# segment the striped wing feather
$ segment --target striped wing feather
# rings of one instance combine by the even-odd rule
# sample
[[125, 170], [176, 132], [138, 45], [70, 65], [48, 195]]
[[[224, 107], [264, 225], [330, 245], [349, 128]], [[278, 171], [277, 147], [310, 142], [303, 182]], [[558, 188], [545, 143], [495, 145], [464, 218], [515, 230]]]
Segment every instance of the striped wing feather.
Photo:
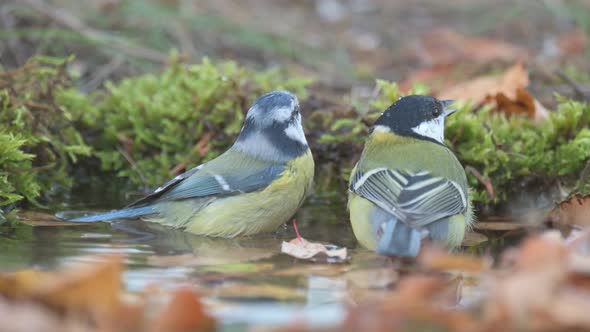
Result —
[[421, 227], [443, 218], [458, 214], [464, 211], [467, 205], [466, 198], [459, 186], [454, 182], [444, 178], [433, 176], [427, 172], [419, 172], [415, 173], [384, 168], [380, 168], [365, 172], [357, 171], [350, 185], [350, 190], [367, 199], [412, 227]]

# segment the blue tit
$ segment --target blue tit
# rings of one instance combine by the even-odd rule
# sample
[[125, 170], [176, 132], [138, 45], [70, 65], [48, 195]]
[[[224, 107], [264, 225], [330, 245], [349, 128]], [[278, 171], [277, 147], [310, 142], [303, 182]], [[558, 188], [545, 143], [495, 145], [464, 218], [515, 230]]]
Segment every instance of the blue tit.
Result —
[[456, 111], [448, 107], [454, 102], [450, 100], [438, 100], [429, 96], [412, 95], [399, 99], [382, 114], [371, 130], [360, 159], [351, 172], [348, 204], [353, 231], [357, 239], [362, 245], [383, 255], [407, 257], [415, 257], [419, 252], [422, 240], [426, 237], [454, 248], [460, 245], [467, 229], [474, 221], [465, 171], [454, 154], [444, 143], [444, 130], [445, 118]]
[[172, 226], [199, 235], [230, 238], [238, 236], [274, 231], [297, 211], [312, 188], [314, 173], [314, 161], [303, 130], [299, 103], [295, 95], [286, 91], [274, 91], [259, 97], [248, 111], [243, 127], [234, 145], [218, 157], [175, 177], [145, 197], [120, 210], [70, 219], [74, 222], [93, 222], [120, 219], [140, 219]]

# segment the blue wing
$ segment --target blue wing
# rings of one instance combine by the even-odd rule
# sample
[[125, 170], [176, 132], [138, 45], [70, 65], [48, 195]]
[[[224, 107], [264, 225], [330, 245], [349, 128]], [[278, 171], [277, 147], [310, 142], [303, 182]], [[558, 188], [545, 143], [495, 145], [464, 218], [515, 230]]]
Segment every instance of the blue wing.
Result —
[[286, 165], [280, 164], [273, 164], [265, 168], [249, 172], [239, 169], [234, 172], [216, 172], [204, 170], [196, 172], [195, 174], [178, 183], [161, 195], [158, 201], [168, 201], [207, 196], [216, 195], [224, 196], [255, 191], [263, 188], [267, 186], [282, 174]]
[[131, 204], [123, 209], [105, 213], [89, 215], [71, 219], [66, 217], [67, 213], [57, 213], [58, 218], [79, 222], [91, 222], [127, 218], [134, 218], [159, 213], [153, 207], [156, 203], [171, 201], [212, 196], [221, 197], [256, 191], [265, 188], [282, 174], [285, 169], [286, 164], [258, 160], [242, 155], [233, 154], [223, 155], [207, 163], [194, 168], [182, 174], [167, 182], [152, 193]]

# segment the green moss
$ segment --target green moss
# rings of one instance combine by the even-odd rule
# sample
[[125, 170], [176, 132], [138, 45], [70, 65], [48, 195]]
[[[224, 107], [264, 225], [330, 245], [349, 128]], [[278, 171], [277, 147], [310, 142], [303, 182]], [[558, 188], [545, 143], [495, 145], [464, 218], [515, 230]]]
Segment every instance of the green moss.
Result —
[[0, 205], [5, 207], [23, 198], [38, 204], [36, 200], [42, 191], [47, 192], [49, 188], [57, 184], [67, 185], [71, 182], [67, 172], [67, 166], [79, 158], [90, 154], [90, 148], [84, 144], [81, 134], [74, 128], [71, 114], [56, 103], [55, 96], [57, 92], [70, 84], [70, 79], [66, 72], [66, 65], [69, 59], [58, 59], [43, 57], [36, 57], [27, 62], [23, 67], [13, 71], [0, 71]]
[[105, 90], [86, 96], [73, 89], [61, 92], [58, 99], [60, 104], [81, 118], [82, 128], [88, 135], [88, 142], [92, 145], [104, 171], [115, 171], [120, 176], [127, 177], [134, 183], [150, 187], [157, 186], [182, 169], [194, 166], [217, 156], [232, 144], [240, 130], [245, 112], [256, 97], [263, 93], [276, 89], [287, 89], [293, 91], [301, 98], [305, 98], [305, 87], [309, 81], [300, 79], [285, 79], [281, 72], [273, 71], [258, 72], [241, 67], [233, 62], [213, 63], [205, 58], [202, 63], [188, 66], [175, 62], [159, 74], [148, 74], [124, 80], [118, 84], [108, 83]]
[[[446, 135], [450, 144], [457, 153], [464, 165], [469, 165], [480, 171], [483, 176], [490, 178], [497, 194], [496, 201], [504, 201], [518, 190], [527, 186], [535, 185], [539, 192], [558, 183], [570, 190], [576, 185], [580, 175], [590, 157], [590, 104], [558, 98], [559, 105], [556, 111], [550, 113], [547, 120], [537, 124], [528, 118], [515, 116], [508, 118], [501, 114], [496, 114], [485, 110], [474, 113], [469, 106], [464, 107], [455, 115], [448, 120]], [[488, 202], [490, 198], [478, 180], [470, 175], [470, 183], [477, 188], [475, 196], [479, 201]]]

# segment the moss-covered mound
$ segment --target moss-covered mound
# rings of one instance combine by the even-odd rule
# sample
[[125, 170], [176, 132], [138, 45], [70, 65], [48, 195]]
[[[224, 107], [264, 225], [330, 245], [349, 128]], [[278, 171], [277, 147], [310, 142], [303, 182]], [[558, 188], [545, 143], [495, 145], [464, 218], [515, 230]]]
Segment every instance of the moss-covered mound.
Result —
[[188, 66], [175, 62], [159, 74], [149, 74], [124, 80], [117, 84], [107, 84], [105, 89], [87, 96], [74, 89], [70, 89], [60, 94], [59, 103], [81, 119], [80, 129], [86, 133], [87, 141], [94, 149], [94, 155], [100, 159], [102, 171], [116, 171], [119, 176], [128, 177], [133, 183], [147, 187], [157, 186], [188, 167], [192, 167], [215, 157], [231, 144], [239, 132], [246, 111], [257, 96], [274, 89], [286, 89], [292, 91], [302, 98], [306, 96], [305, 87], [309, 81], [302, 79], [288, 79], [279, 71], [254, 72], [231, 62], [212, 63], [205, 58], [201, 64]]
[[0, 72], [0, 208], [8, 206], [24, 198], [33, 203], [42, 192], [47, 193], [56, 185], [67, 185], [72, 182], [67, 172], [68, 163], [76, 162], [80, 157], [90, 156], [91, 148], [85, 144], [81, 134], [74, 125], [72, 114], [55, 99], [58, 94], [70, 85], [71, 80], [66, 71], [67, 60], [42, 57], [37, 57], [28, 62], [25, 66], [14, 71]]
[[[345, 185], [348, 172], [358, 157], [369, 128], [380, 112], [401, 96], [394, 82], [378, 81], [378, 96], [372, 100], [342, 102], [327, 109], [321, 95], [306, 103], [308, 79], [288, 78], [280, 71], [259, 72], [241, 67], [232, 62], [213, 63], [207, 60], [195, 65], [184, 65], [173, 59], [168, 67], [160, 73], [129, 78], [118, 83], [110, 83], [103, 89], [88, 95], [71, 86], [66, 60], [36, 58], [18, 70], [0, 74], [0, 206], [9, 206], [23, 198], [34, 203], [41, 193], [48, 193], [55, 184], [69, 185], [74, 161], [84, 162], [78, 168], [96, 168], [99, 172], [114, 173], [127, 178], [139, 187], [152, 188], [183, 170], [213, 158], [223, 151], [235, 140], [248, 107], [259, 94], [276, 89], [287, 89], [296, 93], [303, 102], [306, 126], [317, 162], [323, 171], [332, 170], [333, 176], [322, 175], [319, 180], [321, 191], [327, 181]], [[477, 200], [483, 204], [504, 202], [525, 190], [530, 193], [560, 190], [564, 192], [589, 190], [587, 172], [590, 155], [590, 105], [558, 97], [559, 107], [543, 122], [537, 123], [525, 117], [508, 117], [485, 109], [474, 111], [468, 104], [448, 120], [446, 136], [449, 144], [469, 170], [468, 175]], [[485, 182], [493, 188], [495, 195], [491, 197]], [[421, 86], [414, 93], [426, 93]]]

